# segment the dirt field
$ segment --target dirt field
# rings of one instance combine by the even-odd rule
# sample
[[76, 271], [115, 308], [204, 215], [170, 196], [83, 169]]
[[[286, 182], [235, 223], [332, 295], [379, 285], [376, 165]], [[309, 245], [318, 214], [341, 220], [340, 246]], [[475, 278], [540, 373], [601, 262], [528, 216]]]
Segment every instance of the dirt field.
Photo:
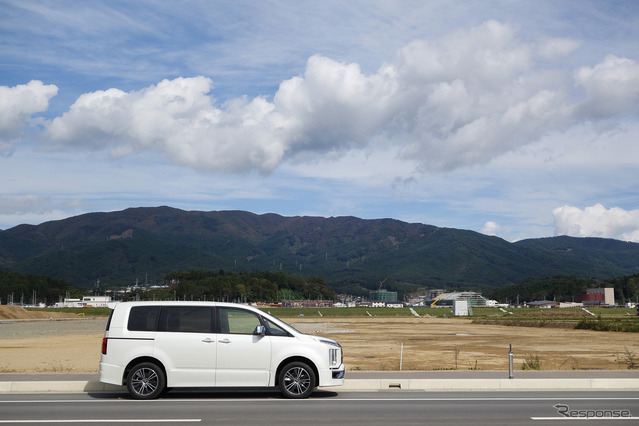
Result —
[[[468, 319], [399, 317], [346, 317], [342, 318], [285, 318], [287, 322], [304, 332], [333, 338], [342, 344], [345, 354], [344, 360], [348, 371], [386, 371], [399, 370], [401, 361], [402, 370], [440, 370], [455, 369], [508, 370], [508, 347], [512, 344], [516, 370], [520, 369], [527, 357], [538, 357], [544, 370], [601, 369], [627, 369], [630, 356], [639, 361], [639, 334], [565, 329], [513, 327], [473, 324]], [[90, 373], [97, 372], [106, 318], [92, 319], [49, 319], [49, 314], [45, 312], [41, 321], [17, 321], [15, 316], [7, 318], [0, 321], [0, 373]]]
[[511, 343], [514, 354], [515, 368], [519, 370], [528, 356], [537, 357], [542, 361], [542, 370], [605, 369], [626, 369], [627, 350], [639, 360], [639, 335], [635, 333], [600, 332], [585, 330], [562, 329], [471, 324], [471, 320], [434, 318], [379, 318], [335, 319], [321, 323], [309, 319], [302, 322], [296, 319], [290, 322], [303, 331], [333, 338], [344, 346], [346, 366], [350, 370], [380, 371], [387, 370], [398, 370], [401, 358], [402, 370], [434, 370], [455, 369], [508, 370], [508, 351]]
[[77, 318], [76, 314], [60, 312], [47, 312], [29, 311], [19, 306], [3, 305], [5, 306], [0, 305], [0, 320], [23, 319], [50, 319], [73, 318]]

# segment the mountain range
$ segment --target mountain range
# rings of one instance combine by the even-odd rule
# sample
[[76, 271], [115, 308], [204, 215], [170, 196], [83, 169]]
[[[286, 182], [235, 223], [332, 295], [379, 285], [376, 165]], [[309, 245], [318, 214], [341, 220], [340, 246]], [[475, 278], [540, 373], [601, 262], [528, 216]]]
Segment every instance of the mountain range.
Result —
[[583, 278], [602, 279], [639, 273], [639, 244], [599, 238], [577, 238], [562, 236], [512, 242], [471, 231], [404, 222], [392, 219], [361, 219], [354, 217], [286, 217], [275, 214], [255, 214], [243, 211], [186, 211], [164, 206], [126, 209], [122, 211], [103, 213], [90, 213], [37, 225], [20, 225], [0, 232], [0, 270], [51, 276], [68, 280], [76, 287], [104, 287], [159, 283], [168, 272], [184, 270], [220, 270], [241, 273], [267, 270], [322, 278], [335, 291], [354, 294], [366, 294], [369, 289], [382, 288], [403, 291], [418, 287], [457, 289], [482, 289], [500, 287], [530, 279], [560, 275], [571, 275]]

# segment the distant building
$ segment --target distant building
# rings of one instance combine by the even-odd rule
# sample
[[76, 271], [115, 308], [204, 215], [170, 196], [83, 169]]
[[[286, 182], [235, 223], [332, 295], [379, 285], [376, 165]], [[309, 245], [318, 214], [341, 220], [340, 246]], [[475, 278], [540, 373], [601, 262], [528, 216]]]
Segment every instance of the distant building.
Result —
[[452, 307], [455, 300], [467, 300], [469, 306], [479, 306], [483, 307], [487, 305], [488, 300], [479, 293], [473, 292], [455, 292], [451, 293], [444, 293], [439, 295], [436, 299], [432, 300], [426, 301], [426, 304], [435, 307], [439, 306], [443, 306]]
[[424, 304], [425, 296], [410, 296], [408, 300], [408, 304], [411, 306], [423, 306]]
[[396, 301], [398, 298], [396, 291], [390, 291], [384, 289], [380, 290], [369, 291], [369, 298], [371, 302], [387, 302]]
[[468, 305], [468, 300], [462, 299], [457, 299], [459, 300], [454, 300], [453, 305], [453, 315], [456, 316], [468, 316], [472, 315], [472, 308]]
[[109, 307], [110, 304], [112, 304], [112, 298], [109, 296], [85, 296], [81, 299], [65, 298], [63, 302], [59, 302], [55, 303], [54, 308], [75, 308], [98, 307]]
[[613, 306], [615, 305], [614, 292], [614, 288], [594, 288], [590, 289], [586, 289], [586, 293], [580, 294], [575, 297], [576, 302], [581, 302], [585, 306], [595, 306], [600, 305]]
[[333, 307], [333, 301], [325, 300], [283, 300], [282, 303], [282, 307], [289, 308], [326, 308]]
[[559, 308], [579, 308], [583, 307], [583, 303], [571, 302], [560, 302], [559, 304]]
[[433, 300], [446, 292], [442, 289], [432, 289], [430, 290], [429, 290], [427, 298], [431, 300]]
[[527, 306], [531, 307], [544, 308], [549, 308], [558, 307], [559, 303], [555, 301], [552, 301], [544, 300], [542, 301], [535, 301], [527, 303]]

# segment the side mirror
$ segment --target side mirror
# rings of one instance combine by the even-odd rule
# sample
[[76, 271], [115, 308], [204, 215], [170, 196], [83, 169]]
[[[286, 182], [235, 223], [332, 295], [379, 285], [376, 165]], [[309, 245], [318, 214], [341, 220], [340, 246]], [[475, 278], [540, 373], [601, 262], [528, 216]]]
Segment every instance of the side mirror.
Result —
[[264, 336], [266, 333], [266, 327], [262, 325], [257, 325], [254, 332], [255, 335], [259, 335]]

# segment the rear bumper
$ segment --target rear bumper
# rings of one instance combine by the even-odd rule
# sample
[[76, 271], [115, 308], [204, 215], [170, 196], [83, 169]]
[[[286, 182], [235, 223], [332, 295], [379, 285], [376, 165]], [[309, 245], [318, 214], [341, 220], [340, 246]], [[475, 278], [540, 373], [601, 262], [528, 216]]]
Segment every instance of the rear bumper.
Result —
[[99, 381], [103, 383], [111, 384], [116, 385], [123, 385], [123, 374], [124, 372], [122, 367], [102, 362], [100, 362], [99, 369]]

